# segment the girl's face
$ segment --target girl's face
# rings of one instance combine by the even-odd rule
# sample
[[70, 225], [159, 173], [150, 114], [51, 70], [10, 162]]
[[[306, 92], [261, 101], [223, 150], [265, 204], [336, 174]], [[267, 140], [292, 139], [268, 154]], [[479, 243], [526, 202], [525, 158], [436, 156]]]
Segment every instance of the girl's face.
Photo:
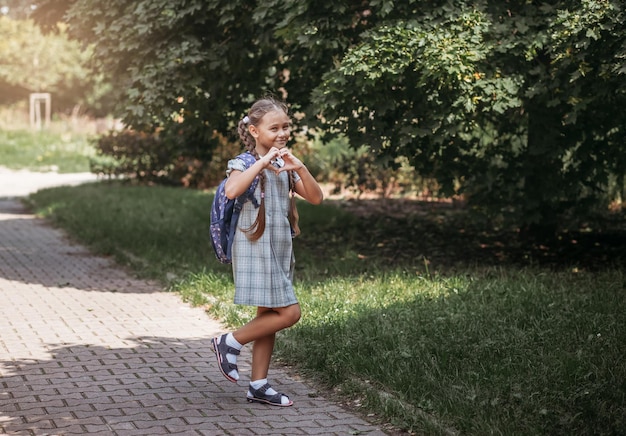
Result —
[[266, 152], [273, 147], [280, 149], [285, 147], [290, 138], [291, 128], [291, 120], [287, 114], [280, 110], [275, 110], [265, 114], [257, 124], [250, 126], [250, 132], [256, 141], [257, 147], [261, 147]]

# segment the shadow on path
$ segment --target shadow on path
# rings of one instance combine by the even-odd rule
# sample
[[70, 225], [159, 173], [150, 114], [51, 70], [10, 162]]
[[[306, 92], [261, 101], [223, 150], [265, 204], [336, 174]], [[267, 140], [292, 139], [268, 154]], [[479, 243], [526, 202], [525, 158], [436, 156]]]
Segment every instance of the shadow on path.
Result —
[[[145, 336], [129, 339], [134, 345], [130, 347], [109, 347], [86, 345], [51, 345], [50, 358], [6, 360], [0, 361], [1, 410], [0, 427], [4, 432], [25, 434], [29, 431], [42, 431], [53, 434], [115, 433], [120, 434], [166, 434], [192, 430], [200, 434], [245, 433], [247, 428], [266, 429], [269, 433], [285, 424], [312, 420], [308, 413], [313, 405], [286, 409], [275, 409], [260, 405], [248, 405], [245, 399], [245, 384], [236, 385], [223, 381], [214, 364], [208, 339], [177, 339]], [[301, 385], [284, 386], [290, 382], [286, 380], [281, 388], [302, 397], [300, 404], [306, 404], [307, 393]], [[222, 381], [219, 385], [211, 380]]]

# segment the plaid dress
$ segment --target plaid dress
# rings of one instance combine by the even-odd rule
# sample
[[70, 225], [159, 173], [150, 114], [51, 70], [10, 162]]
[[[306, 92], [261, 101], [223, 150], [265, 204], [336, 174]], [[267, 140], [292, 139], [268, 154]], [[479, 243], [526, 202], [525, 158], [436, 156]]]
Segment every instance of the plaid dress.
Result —
[[[263, 234], [257, 241], [250, 241], [244, 232], [239, 230], [249, 228], [256, 219], [258, 211], [250, 201], [245, 204], [239, 217], [238, 230], [235, 234], [232, 250], [232, 264], [235, 287], [235, 304], [241, 304], [272, 308], [285, 307], [298, 302], [292, 285], [295, 260], [293, 250], [291, 228], [288, 219], [288, 212], [290, 204], [288, 171], [277, 174], [270, 170], [263, 170], [265, 177], [265, 202], [266, 226]], [[228, 175], [232, 169], [245, 171], [245, 164], [240, 159], [232, 159], [228, 164]], [[261, 195], [261, 182], [255, 190], [255, 196], [260, 205]]]

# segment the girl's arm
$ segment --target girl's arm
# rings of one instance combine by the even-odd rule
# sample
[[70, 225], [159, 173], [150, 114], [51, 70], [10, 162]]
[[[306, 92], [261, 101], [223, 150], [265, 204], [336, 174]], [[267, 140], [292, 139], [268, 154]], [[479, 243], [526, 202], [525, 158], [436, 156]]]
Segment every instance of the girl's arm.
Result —
[[321, 203], [323, 199], [323, 193], [319, 185], [304, 164], [302, 167], [296, 170], [301, 179], [296, 184], [294, 188], [296, 193], [312, 204], [317, 205]]
[[286, 149], [282, 149], [280, 155], [285, 160], [286, 164], [280, 171], [293, 170], [297, 172], [300, 177], [294, 188], [295, 192], [310, 203], [316, 205], [321, 203], [323, 199], [323, 193], [319, 185], [307, 168], [300, 160], [291, 154], [291, 152]]
[[254, 164], [244, 171], [232, 170], [226, 182], [224, 192], [229, 199], [234, 199], [243, 194], [250, 186], [255, 178], [263, 169], [269, 165], [271, 159], [266, 156], [256, 161]]
[[[252, 183], [254, 179], [263, 169], [268, 168], [277, 172], [292, 170], [296, 171], [300, 177], [294, 188], [295, 192], [310, 203], [316, 205], [321, 203], [323, 199], [323, 193], [319, 185], [303, 163], [286, 149], [271, 148], [267, 154], [258, 160], [250, 167], [244, 171], [232, 170], [227, 180], [225, 187], [225, 194], [229, 199], [233, 199], [243, 194]], [[283, 157], [286, 164], [283, 168], [279, 169], [272, 165], [270, 162], [278, 156]]]

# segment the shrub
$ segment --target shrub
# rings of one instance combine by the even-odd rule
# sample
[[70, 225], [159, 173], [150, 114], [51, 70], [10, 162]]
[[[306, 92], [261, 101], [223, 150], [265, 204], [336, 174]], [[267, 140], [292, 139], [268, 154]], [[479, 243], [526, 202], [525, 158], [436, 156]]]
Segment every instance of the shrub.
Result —
[[183, 143], [183, 136], [168, 132], [151, 133], [127, 130], [120, 132], [112, 132], [99, 138], [96, 142], [96, 155], [90, 159], [90, 167], [92, 172], [109, 177], [124, 177], [143, 183], [154, 183], [166, 185], [176, 185], [204, 189], [216, 186], [225, 175], [227, 160], [241, 152], [241, 145], [230, 142], [223, 136], [214, 133], [208, 141], [200, 141], [193, 146]]
[[395, 195], [409, 195], [434, 196], [438, 195], [438, 186], [435, 180], [417, 175], [414, 168], [409, 165], [407, 157], [398, 157], [392, 161], [382, 162], [369, 147], [364, 145], [357, 148], [352, 147], [346, 137], [338, 136], [325, 143], [318, 136], [308, 142], [297, 142], [299, 156], [304, 156], [304, 161], [312, 172], [317, 176], [318, 180], [330, 183], [335, 186], [334, 193], [349, 191], [358, 196], [368, 193], [375, 193], [383, 197], [389, 197]]
[[173, 182], [171, 175], [175, 158], [175, 151], [171, 145], [161, 139], [155, 134], [133, 131], [124, 131], [120, 132], [112, 132], [99, 138], [96, 143], [96, 157], [91, 160], [91, 171], [107, 176], [128, 176], [143, 182], [156, 182], [168, 184]]

